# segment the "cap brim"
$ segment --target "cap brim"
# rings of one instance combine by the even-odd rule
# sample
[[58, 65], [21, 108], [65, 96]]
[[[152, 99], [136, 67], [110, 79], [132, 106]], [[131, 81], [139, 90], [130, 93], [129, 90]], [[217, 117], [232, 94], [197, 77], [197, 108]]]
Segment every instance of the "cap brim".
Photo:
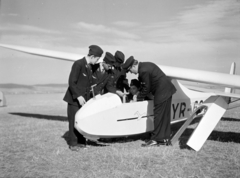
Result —
[[114, 66], [119, 67], [123, 65], [119, 63], [114, 63]]
[[126, 68], [126, 72], [129, 72], [132, 66], [130, 66], [127, 70]]
[[106, 53], [105, 51], [99, 59], [97, 63], [102, 63], [104, 58], [106, 54]]

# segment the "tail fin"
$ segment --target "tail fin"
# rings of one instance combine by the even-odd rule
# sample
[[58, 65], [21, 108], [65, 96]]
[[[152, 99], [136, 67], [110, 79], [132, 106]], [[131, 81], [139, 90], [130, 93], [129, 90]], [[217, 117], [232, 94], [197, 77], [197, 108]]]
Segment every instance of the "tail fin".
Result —
[[[234, 61], [231, 65], [230, 72], [231, 75], [235, 75], [236, 65], [236, 64]], [[225, 90], [226, 93], [233, 93], [233, 89], [231, 88], [226, 87]]]

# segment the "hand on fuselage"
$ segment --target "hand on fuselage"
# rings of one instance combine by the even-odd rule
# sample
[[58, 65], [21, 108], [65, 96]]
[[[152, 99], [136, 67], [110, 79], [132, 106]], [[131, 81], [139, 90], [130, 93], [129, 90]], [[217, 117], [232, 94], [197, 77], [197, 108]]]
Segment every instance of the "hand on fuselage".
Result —
[[123, 97], [125, 95], [122, 91], [118, 90], [117, 89], [116, 94], [117, 94], [121, 97]]
[[80, 105], [83, 106], [86, 102], [84, 98], [85, 97], [80, 96], [76, 99], [78, 99]]

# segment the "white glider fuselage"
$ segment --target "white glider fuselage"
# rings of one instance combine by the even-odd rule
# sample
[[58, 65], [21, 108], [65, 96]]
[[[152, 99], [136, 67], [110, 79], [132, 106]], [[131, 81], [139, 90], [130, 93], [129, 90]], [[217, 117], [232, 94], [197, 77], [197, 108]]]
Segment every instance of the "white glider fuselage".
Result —
[[[122, 103], [119, 97], [115, 94], [108, 93], [104, 95], [97, 96], [89, 101], [77, 113], [75, 119], [75, 126], [77, 130], [87, 137], [116, 137], [132, 135], [148, 132], [153, 130], [153, 100], [147, 101], [128, 103]], [[206, 93], [193, 91], [188, 89], [176, 80], [172, 80], [172, 81], [178, 91], [173, 95], [171, 109], [171, 124], [176, 123], [187, 119], [199, 105], [199, 104], [203, 103], [206, 99], [215, 94], [211, 93]]]

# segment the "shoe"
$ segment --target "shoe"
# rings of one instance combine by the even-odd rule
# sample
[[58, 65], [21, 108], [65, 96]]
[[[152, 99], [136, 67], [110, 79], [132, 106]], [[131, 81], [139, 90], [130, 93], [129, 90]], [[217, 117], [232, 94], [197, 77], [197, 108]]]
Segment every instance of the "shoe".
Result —
[[80, 149], [80, 147], [76, 146], [69, 146], [69, 149], [72, 151], [76, 151], [77, 153]]
[[147, 139], [143, 141], [146, 143], [150, 141], [150, 140], [151, 139]]
[[77, 144], [76, 146], [80, 148], [86, 148], [86, 144]]
[[158, 146], [158, 142], [154, 140], [150, 140], [147, 142], [142, 144], [142, 145], [140, 146], [145, 147]]
[[170, 140], [168, 139], [162, 139], [164, 140], [157, 141], [158, 145], [163, 145], [167, 146], [172, 145]]
[[69, 145], [69, 149], [73, 151], [80, 151], [82, 149], [86, 149], [87, 148], [85, 144], [76, 144], [78, 145], [70, 146]]

